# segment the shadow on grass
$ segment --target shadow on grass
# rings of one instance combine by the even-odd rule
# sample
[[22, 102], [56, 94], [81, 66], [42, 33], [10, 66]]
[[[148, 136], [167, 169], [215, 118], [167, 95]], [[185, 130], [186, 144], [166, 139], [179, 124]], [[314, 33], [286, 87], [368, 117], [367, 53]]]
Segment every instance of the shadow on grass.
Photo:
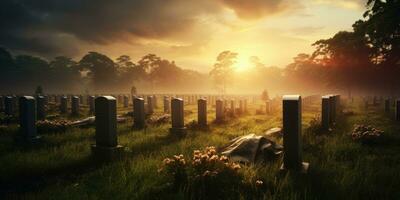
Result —
[[61, 167], [53, 168], [45, 170], [47, 171], [41, 170], [35, 171], [29, 170], [28, 166], [25, 171], [19, 171], [18, 176], [8, 177], [3, 177], [0, 181], [0, 198], [11, 196], [17, 194], [27, 193], [39, 190], [47, 185], [51, 185], [58, 184], [61, 180], [64, 182], [72, 182], [78, 178], [81, 175], [88, 173], [104, 166], [107, 163], [101, 162], [97, 162], [92, 156], [88, 156], [67, 164], [65, 164]]

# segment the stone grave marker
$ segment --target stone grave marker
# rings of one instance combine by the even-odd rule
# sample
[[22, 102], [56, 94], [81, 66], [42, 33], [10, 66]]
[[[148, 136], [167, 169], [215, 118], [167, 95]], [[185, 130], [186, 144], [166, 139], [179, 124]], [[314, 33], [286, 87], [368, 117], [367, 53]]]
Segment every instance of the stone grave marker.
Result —
[[322, 96], [322, 100], [321, 119], [321, 123], [322, 127], [324, 130], [328, 130], [330, 126], [330, 97], [326, 95], [327, 96]]
[[40, 138], [37, 134], [36, 121], [36, 102], [34, 97], [30, 96], [23, 96], [19, 98], [19, 109], [20, 131], [20, 138], [18, 139], [21, 139], [26, 142], [31, 142], [36, 141]]
[[298, 171], [303, 173], [307, 173], [309, 167], [309, 163], [303, 162], [302, 159], [302, 140], [301, 136], [302, 122], [302, 110], [301, 95], [284, 95], [283, 98], [283, 141], [284, 153], [283, 164], [281, 168], [283, 170], [291, 170]]
[[46, 101], [44, 97], [42, 96], [38, 96], [37, 99], [37, 119], [42, 120], [46, 118]]
[[133, 127], [136, 129], [141, 129], [145, 128], [145, 103], [143, 98], [135, 98], [133, 103], [134, 121]]
[[164, 96], [163, 103], [164, 109], [164, 113], [169, 113], [170, 111], [170, 106], [169, 97], [168, 96]]
[[79, 102], [79, 100], [80, 102], [79, 97], [75, 96], [73, 96], [71, 100], [71, 114], [77, 116], [80, 114], [79, 109], [80, 109]]
[[225, 115], [224, 111], [223, 100], [219, 99], [217, 100], [216, 101], [216, 117], [215, 121], [218, 123], [220, 123], [224, 121], [225, 119]]
[[171, 118], [172, 126], [170, 129], [170, 133], [180, 135], [182, 135], [186, 133], [186, 128], [184, 125], [184, 103], [182, 99], [178, 98], [173, 98], [171, 101]]
[[103, 96], [95, 98], [95, 116], [96, 136], [95, 134], [96, 144], [91, 146], [92, 152], [94, 156], [98, 159], [105, 160], [110, 160], [117, 159], [121, 158], [123, 151], [123, 147], [120, 145], [118, 145], [117, 130], [117, 110], [116, 112], [117, 103], [115, 98], [111, 96]]
[[203, 98], [199, 98], [201, 99], [198, 99], [198, 125], [201, 127], [206, 127], [207, 125], [207, 100]]
[[67, 113], [68, 109], [68, 98], [66, 96], [62, 96], [60, 100], [60, 112], [63, 114]]

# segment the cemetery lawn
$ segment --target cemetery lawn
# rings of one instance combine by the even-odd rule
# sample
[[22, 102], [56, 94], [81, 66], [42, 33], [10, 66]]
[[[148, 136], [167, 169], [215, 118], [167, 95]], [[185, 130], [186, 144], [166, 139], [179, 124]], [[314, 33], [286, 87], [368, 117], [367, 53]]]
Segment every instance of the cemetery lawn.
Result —
[[[182, 154], [189, 160], [194, 150], [203, 149], [208, 146], [222, 147], [235, 137], [253, 133], [260, 134], [273, 127], [281, 126], [281, 110], [277, 110], [270, 115], [254, 115], [256, 108], [249, 105], [249, 114], [233, 119], [223, 125], [211, 124], [210, 131], [188, 130], [187, 136], [183, 138], [172, 137], [168, 131], [170, 123], [157, 126], [150, 125], [146, 130], [139, 131], [131, 129], [131, 121], [118, 125], [119, 143], [127, 148], [128, 154], [126, 160], [100, 165], [92, 161], [90, 145], [94, 143], [94, 127], [80, 129], [74, 128], [62, 133], [50, 133], [42, 134], [42, 142], [32, 147], [22, 147], [14, 143], [13, 135], [17, 134], [17, 125], [0, 126], [0, 199], [182, 199], [184, 194], [167, 192], [163, 178], [157, 171], [166, 157]], [[309, 174], [280, 173], [279, 169], [283, 159], [265, 164], [242, 165], [241, 169], [246, 179], [251, 181], [262, 180], [266, 186], [263, 195], [265, 199], [400, 199], [400, 125], [384, 114], [382, 107], [372, 107], [367, 111], [361, 107], [362, 103], [358, 102], [344, 107], [356, 113], [348, 116], [341, 115], [331, 133], [319, 133], [312, 121], [320, 112], [320, 104], [316, 103], [303, 109], [303, 160], [310, 163]], [[374, 145], [364, 145], [355, 141], [349, 136], [354, 124], [362, 124], [371, 125], [385, 132], [381, 141]], [[185, 115], [185, 123], [197, 118], [196, 105], [185, 106], [185, 110], [191, 112]], [[214, 120], [215, 116], [214, 110], [209, 108], [208, 121]], [[161, 107], [155, 111], [161, 113]], [[282, 142], [280, 138], [275, 141]]]

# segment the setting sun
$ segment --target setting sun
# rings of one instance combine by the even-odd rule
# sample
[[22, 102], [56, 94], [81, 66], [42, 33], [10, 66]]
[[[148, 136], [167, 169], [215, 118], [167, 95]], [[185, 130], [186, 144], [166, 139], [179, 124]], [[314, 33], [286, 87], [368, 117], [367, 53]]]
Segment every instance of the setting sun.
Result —
[[148, 200], [171, 199], [193, 200], [290, 199], [400, 199], [400, 0], [124, 0], [120, 1], [100, 0], [0, 0], [0, 176], [0, 199], [116, 199]]
[[252, 67], [251, 64], [250, 59], [251, 58], [243, 55], [241, 55], [240, 52], [236, 63], [234, 66], [236, 71], [245, 71]]

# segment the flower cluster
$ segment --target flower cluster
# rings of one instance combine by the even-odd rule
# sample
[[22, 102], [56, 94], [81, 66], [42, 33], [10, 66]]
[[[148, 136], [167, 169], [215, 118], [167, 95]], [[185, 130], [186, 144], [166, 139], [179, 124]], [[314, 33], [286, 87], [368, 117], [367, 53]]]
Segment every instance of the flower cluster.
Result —
[[384, 132], [381, 130], [379, 130], [370, 126], [362, 125], [358, 125], [356, 124], [351, 134], [353, 140], [357, 141], [361, 141], [363, 143], [371, 143], [376, 142], [377, 139], [381, 137], [381, 136]]
[[217, 154], [216, 148], [211, 146], [212, 147], [207, 147], [203, 150], [196, 150], [193, 152], [193, 156], [191, 160], [185, 160], [183, 155], [176, 155], [171, 158], [165, 158], [159, 172], [164, 174], [173, 184], [175, 188], [179, 187], [184, 188], [188, 195], [203, 195], [227, 194], [231, 195], [237, 192], [238, 189], [243, 182], [243, 177], [239, 170], [241, 168], [240, 164], [232, 162], [225, 156], [221, 156]]
[[43, 133], [52, 132], [62, 132], [66, 131], [67, 128], [71, 126], [71, 124], [69, 121], [65, 120], [51, 120], [53, 121], [48, 120], [45, 120], [41, 121], [37, 121], [36, 123], [38, 131]]
[[[230, 169], [231, 170], [237, 170], [241, 168], [239, 164], [233, 162], [229, 162], [229, 159], [225, 156], [221, 156], [217, 155], [217, 153], [215, 147], [211, 146], [212, 147], [207, 147], [203, 152], [198, 150], [195, 150], [193, 154], [193, 159], [192, 164], [194, 169], [198, 172], [204, 171], [205, 172], [212, 170], [211, 174], [217, 175], [219, 171], [224, 170]], [[209, 173], [204, 173], [207, 174]]]

